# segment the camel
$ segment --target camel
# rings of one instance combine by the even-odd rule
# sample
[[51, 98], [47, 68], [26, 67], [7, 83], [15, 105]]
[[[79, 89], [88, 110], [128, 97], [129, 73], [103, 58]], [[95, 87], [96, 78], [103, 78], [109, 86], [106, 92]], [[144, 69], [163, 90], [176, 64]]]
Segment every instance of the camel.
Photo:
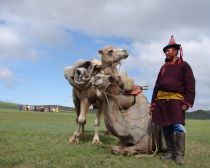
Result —
[[[97, 74], [93, 80], [93, 84], [100, 93], [104, 95], [105, 99], [103, 107], [104, 118], [105, 124], [107, 128], [111, 133], [113, 135], [119, 138], [120, 141], [118, 146], [113, 146], [111, 150], [113, 154], [136, 155], [154, 153], [160, 150], [164, 150], [165, 148], [164, 140], [162, 134], [161, 127], [151, 123], [151, 114], [149, 104], [146, 97], [144, 96], [143, 91], [136, 96], [136, 101], [134, 105], [130, 105], [126, 110], [121, 109], [122, 104], [119, 93], [120, 93], [119, 82], [112, 75]], [[124, 103], [126, 98], [124, 94]], [[130, 97], [128, 97], [128, 101], [130, 101]]]
[[75, 107], [77, 115], [77, 127], [74, 133], [70, 138], [70, 144], [79, 144], [80, 131], [82, 126], [82, 135], [84, 138], [84, 126], [86, 122], [86, 118], [89, 108], [91, 104], [98, 107], [98, 110], [96, 114], [95, 125], [94, 123], [95, 129], [93, 140], [92, 143], [95, 144], [101, 144], [98, 134], [98, 129], [100, 122], [101, 113], [104, 107], [103, 106], [104, 96], [97, 90], [92, 86], [92, 79], [95, 75], [99, 73], [110, 74], [114, 75], [116, 72], [116, 65], [123, 59], [127, 59], [128, 55], [127, 51], [122, 49], [111, 47], [106, 47], [98, 51], [101, 56], [101, 62], [96, 60], [86, 61], [80, 61], [76, 63], [73, 67], [66, 67], [64, 71], [64, 75], [65, 77], [73, 88], [73, 100]]

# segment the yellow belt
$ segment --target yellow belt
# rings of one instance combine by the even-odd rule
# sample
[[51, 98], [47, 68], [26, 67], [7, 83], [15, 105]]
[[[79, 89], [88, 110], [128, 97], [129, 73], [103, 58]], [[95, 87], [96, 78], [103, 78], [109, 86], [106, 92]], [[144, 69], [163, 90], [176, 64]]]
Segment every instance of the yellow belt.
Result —
[[174, 92], [170, 92], [164, 91], [159, 90], [157, 94], [157, 99], [173, 99], [184, 100], [184, 96], [182, 94]]

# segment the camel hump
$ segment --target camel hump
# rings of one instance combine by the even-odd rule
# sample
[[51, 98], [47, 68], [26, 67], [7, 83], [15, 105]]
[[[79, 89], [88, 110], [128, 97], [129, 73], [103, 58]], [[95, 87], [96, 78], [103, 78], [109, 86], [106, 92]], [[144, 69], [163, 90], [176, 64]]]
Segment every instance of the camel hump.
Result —
[[119, 75], [121, 79], [124, 86], [124, 91], [127, 92], [131, 92], [133, 90], [134, 86], [134, 80], [132, 78], [128, 77], [127, 72], [123, 72], [125, 73], [120, 73]]
[[93, 65], [96, 65], [101, 66], [101, 61], [96, 59], [92, 59], [91, 61]]

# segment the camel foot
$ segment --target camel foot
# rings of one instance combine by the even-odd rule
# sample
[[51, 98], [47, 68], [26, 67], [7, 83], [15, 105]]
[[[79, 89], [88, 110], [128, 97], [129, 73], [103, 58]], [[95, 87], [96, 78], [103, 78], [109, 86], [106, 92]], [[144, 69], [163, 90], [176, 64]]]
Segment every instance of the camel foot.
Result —
[[98, 139], [98, 141], [93, 141], [92, 144], [98, 145], [102, 144], [102, 141], [101, 143]]
[[100, 142], [99, 138], [93, 138], [92, 144], [99, 145], [103, 143], [101, 142]]
[[133, 146], [129, 147], [124, 147], [120, 145], [116, 146], [113, 146], [111, 149], [111, 153], [114, 154], [121, 154], [127, 156], [132, 156], [137, 154], [137, 151], [134, 149], [137, 149]]
[[123, 154], [123, 147], [121, 146], [112, 146], [111, 149], [111, 153], [117, 155]]
[[69, 139], [70, 144], [79, 144], [79, 138], [74, 135], [70, 138], [70, 141]]

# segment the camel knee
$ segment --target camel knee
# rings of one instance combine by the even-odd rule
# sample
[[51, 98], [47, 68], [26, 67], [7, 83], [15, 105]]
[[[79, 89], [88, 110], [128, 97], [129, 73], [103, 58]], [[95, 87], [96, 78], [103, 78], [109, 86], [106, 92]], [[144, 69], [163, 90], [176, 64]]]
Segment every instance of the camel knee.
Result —
[[83, 124], [85, 123], [85, 117], [81, 116], [79, 116], [78, 121], [78, 123]]
[[86, 118], [82, 123], [78, 121], [80, 120], [77, 118], [76, 121], [77, 125], [79, 123], [83, 125], [87, 124], [86, 123]]

